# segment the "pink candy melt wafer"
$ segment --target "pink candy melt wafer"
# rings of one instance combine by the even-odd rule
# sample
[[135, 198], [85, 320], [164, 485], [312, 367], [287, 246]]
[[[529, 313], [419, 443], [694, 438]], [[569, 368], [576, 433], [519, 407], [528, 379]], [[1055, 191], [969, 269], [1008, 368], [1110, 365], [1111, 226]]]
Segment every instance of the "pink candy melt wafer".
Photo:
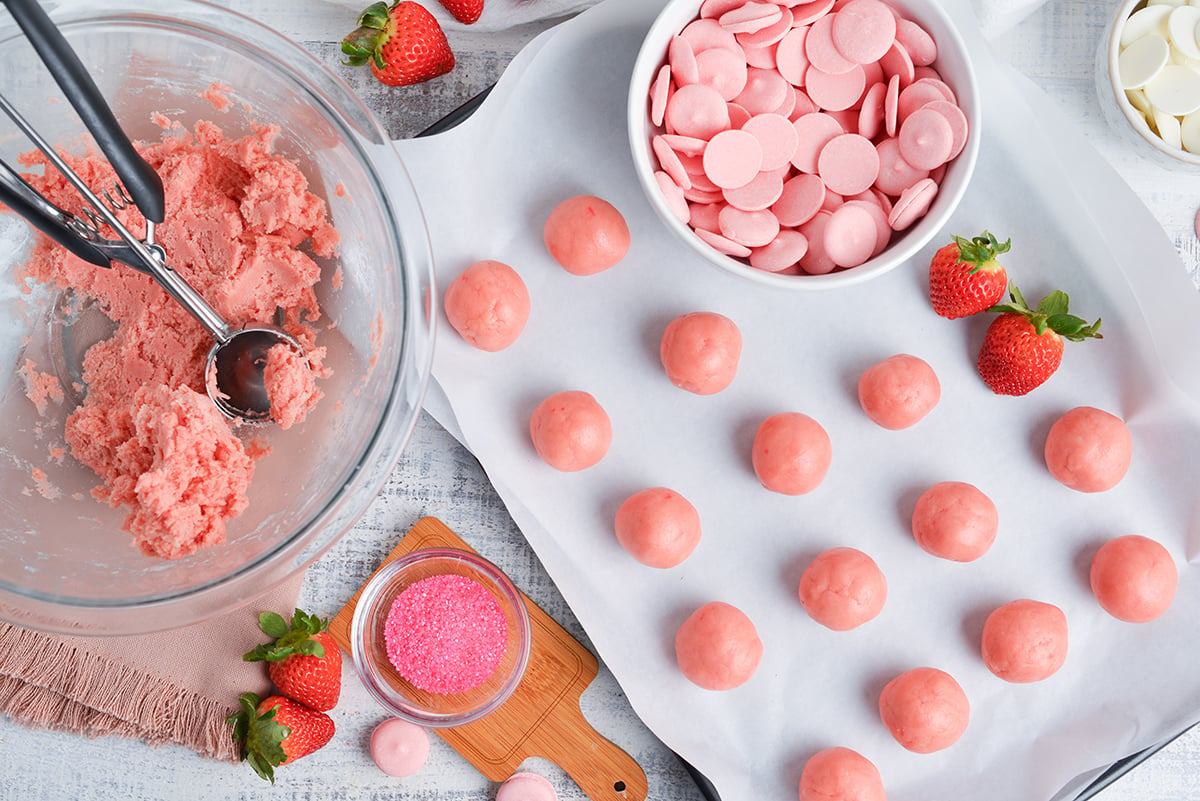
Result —
[[772, 25], [779, 21], [782, 15], [779, 6], [772, 2], [758, 2], [752, 0], [731, 9], [720, 16], [719, 21], [724, 28], [736, 34], [741, 33], [752, 33]]
[[797, 231], [791, 230], [781, 230], [773, 241], [762, 247], [754, 249], [749, 258], [751, 266], [769, 272], [781, 272], [797, 265], [807, 252], [808, 244], [806, 237]]
[[873, 217], [859, 205], [844, 204], [832, 212], [824, 232], [824, 246], [829, 257], [838, 267], [852, 267], [860, 265], [869, 259], [874, 251], [877, 238], [877, 231]]
[[832, 39], [840, 54], [859, 65], [878, 61], [892, 45], [896, 32], [896, 19], [889, 7], [878, 0], [848, 0], [834, 16], [831, 28]]
[[810, 174], [799, 174], [784, 182], [780, 197], [771, 207], [777, 218], [783, 225], [795, 227], [803, 224], [811, 219], [822, 207], [825, 201], [827, 189], [824, 183], [818, 176]]
[[[776, 22], [753, 32], [739, 33], [735, 34], [736, 39], [745, 51], [753, 50], [764, 50], [780, 41], [793, 27], [794, 18], [790, 9], [782, 6], [778, 6], [780, 14]], [[771, 66], [766, 63], [760, 66]]]
[[660, 170], [655, 172], [654, 176], [657, 184], [673, 214], [684, 224], [688, 224], [691, 220], [690, 208], [682, 189], [668, 174]]
[[699, 16], [706, 19], [718, 19], [725, 13], [743, 4], [746, 0], [703, 0], [700, 7]]
[[698, 228], [695, 233], [702, 240], [718, 251], [726, 255], [737, 257], [748, 257], [751, 253], [751, 249], [734, 241], [720, 234]]
[[877, 82], [865, 92], [859, 111], [858, 126], [858, 133], [866, 138], [874, 140], [884, 128], [884, 106], [887, 87], [883, 82]]
[[707, 143], [706, 140], [693, 137], [683, 136], [676, 134], [663, 134], [662, 139], [675, 151], [680, 154], [696, 156], [700, 155], [703, 151]]
[[884, 114], [885, 132], [888, 137], [895, 136], [898, 126], [898, 101], [900, 89], [900, 77], [893, 75], [888, 82], [884, 100]]
[[742, 125], [742, 130], [752, 134], [758, 141], [762, 151], [762, 170], [767, 171], [785, 167], [790, 164], [792, 155], [796, 149], [799, 138], [795, 128], [786, 116], [772, 113], [767, 113], [753, 116]]
[[918, 181], [928, 177], [928, 171], [916, 168], [907, 162], [900, 153], [899, 142], [895, 137], [883, 141], [876, 148], [880, 161], [879, 173], [874, 186], [887, 195], [895, 197]]
[[751, 115], [776, 112], [791, 93], [791, 86], [777, 71], [755, 68], [748, 68], [747, 82], [734, 101], [747, 110]]
[[907, 228], [926, 213], [938, 191], [938, 185], [930, 179], [926, 178], [918, 182], [904, 191], [896, 202], [888, 218], [889, 223], [893, 230], [899, 231]]
[[716, 19], [697, 19], [688, 25], [681, 31], [680, 36], [686, 38], [692, 46], [693, 51], [697, 54], [705, 50], [715, 48], [735, 49], [738, 47], [735, 36], [723, 28]]
[[703, 154], [703, 164], [705, 173], [713, 183], [722, 188], [734, 188], [746, 185], [757, 175], [762, 164], [762, 150], [757, 138], [752, 134], [743, 130], [725, 130], [713, 136]]
[[797, 87], [803, 86], [806, 73], [810, 64], [805, 49], [807, 36], [809, 28], [805, 27], [791, 29], [780, 41], [775, 52], [776, 68], [785, 79]]
[[915, 111], [928, 103], [940, 100], [954, 102], [953, 96], [941, 81], [925, 78], [916, 81], [901, 90], [898, 100], [897, 109], [898, 117], [901, 122]]
[[950, 157], [954, 143], [954, 135], [949, 122], [944, 115], [933, 109], [922, 107], [910, 114], [901, 125], [898, 137], [899, 150], [903, 159], [915, 168], [930, 170], [946, 162]]
[[866, 87], [866, 75], [861, 65], [854, 65], [851, 69], [841, 73], [827, 73], [812, 65], [807, 72], [805, 78], [805, 89], [810, 98], [821, 108], [830, 112], [847, 110], [857, 105]]
[[866, 190], [875, 183], [879, 172], [880, 160], [875, 146], [863, 136], [848, 133], [835, 137], [827, 143], [818, 156], [817, 173], [829, 189], [841, 195], [854, 195]]
[[719, 214], [720, 233], [730, 240], [748, 248], [761, 247], [771, 242], [780, 232], [779, 222], [770, 211], [744, 211], [732, 206], [726, 206]]
[[668, 50], [668, 65], [677, 85], [691, 84], [700, 82], [700, 76], [695, 54], [689, 41], [681, 36], [676, 36], [671, 40]]
[[833, 212], [822, 210], [798, 230], [806, 237], [809, 246], [807, 251], [800, 261], [800, 267], [805, 273], [817, 275], [832, 272], [837, 266], [828, 253], [825, 247], [825, 233]]
[[957, 105], [948, 101], [932, 101], [921, 108], [933, 110], [942, 115], [951, 127], [953, 141], [949, 159], [956, 158], [965, 147], [969, 131], [969, 125], [966, 116]]
[[800, 117], [793, 123], [798, 138], [796, 150], [791, 160], [792, 164], [801, 172], [816, 173], [818, 156], [825, 145], [836, 136], [845, 132], [842, 126], [832, 117], [826, 114], [818, 112]]
[[889, 80], [894, 77], [898, 79], [900, 88], [905, 88], [915, 81], [915, 67], [907, 51], [898, 42], [893, 44], [878, 63], [883, 73]]
[[671, 71], [669, 65], [663, 65], [660, 69], [651, 89], [651, 105], [650, 116], [654, 125], [662, 125], [669, 95], [673, 91], [671, 87]]
[[897, 22], [896, 31], [896, 43], [902, 47], [910, 57], [913, 64], [917, 66], [929, 66], [937, 59], [937, 48], [935, 40], [924, 28], [910, 20], [900, 18]]
[[835, 74], [848, 71], [858, 64], [842, 55], [834, 43], [832, 31], [834, 20], [833, 15], [826, 15], [815, 21], [810, 27], [806, 39], [805, 52], [811, 64], [826, 73]]
[[695, 58], [698, 75], [698, 82], [716, 89], [724, 101], [731, 101], [741, 93], [746, 85], [748, 68], [744, 56], [740, 50], [736, 52], [722, 48], [713, 48], [699, 53]]
[[833, 8], [836, 0], [812, 0], [812, 2], [798, 4], [791, 7], [794, 26], [807, 26], [824, 16]]
[[870, 256], [878, 255], [886, 247], [890, 240], [892, 232], [888, 219], [889, 207], [886, 211], [877, 199], [871, 201], [853, 199], [848, 201], [843, 205], [859, 207], [864, 210], [871, 218], [875, 225], [876, 233], [876, 241]]
[[707, 140], [717, 133], [730, 127], [729, 112], [725, 100], [717, 90], [711, 87], [699, 84], [678, 87], [667, 103], [664, 120], [668, 129], [675, 133]]
[[778, 201], [783, 191], [783, 170], [773, 172], [760, 172], [748, 183], [742, 186], [723, 190], [724, 197], [729, 204], [744, 211], [758, 211], [769, 208]]
[[652, 138], [651, 145], [661, 167], [681, 189], [688, 189], [692, 187], [692, 180], [679, 156], [671, 147], [664, 137], [659, 136]]

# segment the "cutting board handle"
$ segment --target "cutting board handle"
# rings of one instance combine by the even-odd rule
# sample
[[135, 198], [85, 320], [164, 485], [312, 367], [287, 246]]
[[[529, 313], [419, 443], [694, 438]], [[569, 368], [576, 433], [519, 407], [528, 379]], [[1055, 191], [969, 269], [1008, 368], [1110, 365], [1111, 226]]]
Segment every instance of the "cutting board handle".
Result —
[[592, 801], [644, 801], [648, 794], [648, 783], [644, 771], [626, 752], [601, 735], [587, 721], [578, 705], [565, 699], [552, 714], [545, 717], [536, 734], [537, 743], [532, 746], [567, 772]]

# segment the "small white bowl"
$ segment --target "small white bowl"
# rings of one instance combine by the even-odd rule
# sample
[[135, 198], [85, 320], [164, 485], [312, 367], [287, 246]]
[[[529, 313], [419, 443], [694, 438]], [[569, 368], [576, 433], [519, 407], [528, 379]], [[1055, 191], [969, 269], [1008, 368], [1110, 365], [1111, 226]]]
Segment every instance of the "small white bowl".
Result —
[[1103, 38], [1097, 60], [1097, 87], [1100, 104], [1107, 120], [1126, 142], [1153, 161], [1167, 168], [1177, 168], [1181, 165], [1200, 168], [1200, 156], [1168, 144], [1152, 129], [1143, 113], [1132, 105], [1119, 79], [1120, 40], [1126, 22], [1133, 13], [1147, 5], [1147, 0], [1124, 0], [1116, 10], [1109, 25], [1107, 36]]
[[859, 283], [884, 274], [910, 259], [944, 228], [964, 195], [977, 162], [981, 135], [981, 114], [977, 80], [967, 49], [954, 25], [936, 0], [885, 0], [905, 16], [919, 23], [935, 38], [939, 55], [934, 65], [954, 93], [968, 121], [970, 133], [965, 149], [948, 166], [930, 210], [916, 223], [895, 237], [885, 250], [863, 264], [822, 275], [789, 275], [773, 273], [751, 267], [746, 261], [724, 255], [703, 241], [670, 210], [654, 178], [656, 161], [649, 146], [655, 127], [650, 120], [648, 99], [651, 84], [666, 58], [669, 41], [698, 15], [702, 0], [670, 0], [649, 29], [634, 65], [628, 99], [627, 118], [635, 171], [648, 199], [665, 225], [704, 259], [722, 269], [755, 282], [782, 289], [805, 290], [833, 289]]

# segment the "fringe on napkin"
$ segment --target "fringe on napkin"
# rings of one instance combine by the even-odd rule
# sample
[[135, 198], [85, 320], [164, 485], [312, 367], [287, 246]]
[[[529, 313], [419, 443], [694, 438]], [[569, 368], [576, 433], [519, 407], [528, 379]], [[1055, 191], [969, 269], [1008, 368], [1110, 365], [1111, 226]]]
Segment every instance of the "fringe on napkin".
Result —
[[142, 671], [96, 653], [74, 643], [0, 623], [0, 712], [23, 725], [75, 732], [92, 737], [115, 735], [140, 739], [152, 745], [179, 743], [205, 756], [232, 762], [238, 759], [225, 719], [233, 708], [184, 687], [169, 679]]

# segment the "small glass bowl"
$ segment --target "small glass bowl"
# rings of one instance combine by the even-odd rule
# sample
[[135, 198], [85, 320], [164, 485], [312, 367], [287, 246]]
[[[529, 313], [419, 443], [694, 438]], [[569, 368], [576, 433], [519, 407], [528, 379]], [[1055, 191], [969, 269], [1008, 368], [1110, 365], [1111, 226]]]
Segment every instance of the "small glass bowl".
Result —
[[[528, 661], [531, 645], [530, 624], [523, 597], [504, 573], [489, 561], [471, 552], [448, 548], [425, 548], [400, 556], [380, 569], [365, 586], [356, 605], [351, 625], [351, 655], [361, 680], [372, 696], [391, 713], [422, 726], [438, 728], [458, 726], [478, 720], [501, 706], [519, 685]], [[508, 638], [501, 661], [491, 676], [478, 686], [462, 692], [447, 694], [434, 693], [416, 687], [403, 677], [389, 661], [384, 634], [386, 620], [396, 598], [407, 588], [421, 580], [440, 575], [462, 576], [477, 582], [493, 596], [506, 618]]]

